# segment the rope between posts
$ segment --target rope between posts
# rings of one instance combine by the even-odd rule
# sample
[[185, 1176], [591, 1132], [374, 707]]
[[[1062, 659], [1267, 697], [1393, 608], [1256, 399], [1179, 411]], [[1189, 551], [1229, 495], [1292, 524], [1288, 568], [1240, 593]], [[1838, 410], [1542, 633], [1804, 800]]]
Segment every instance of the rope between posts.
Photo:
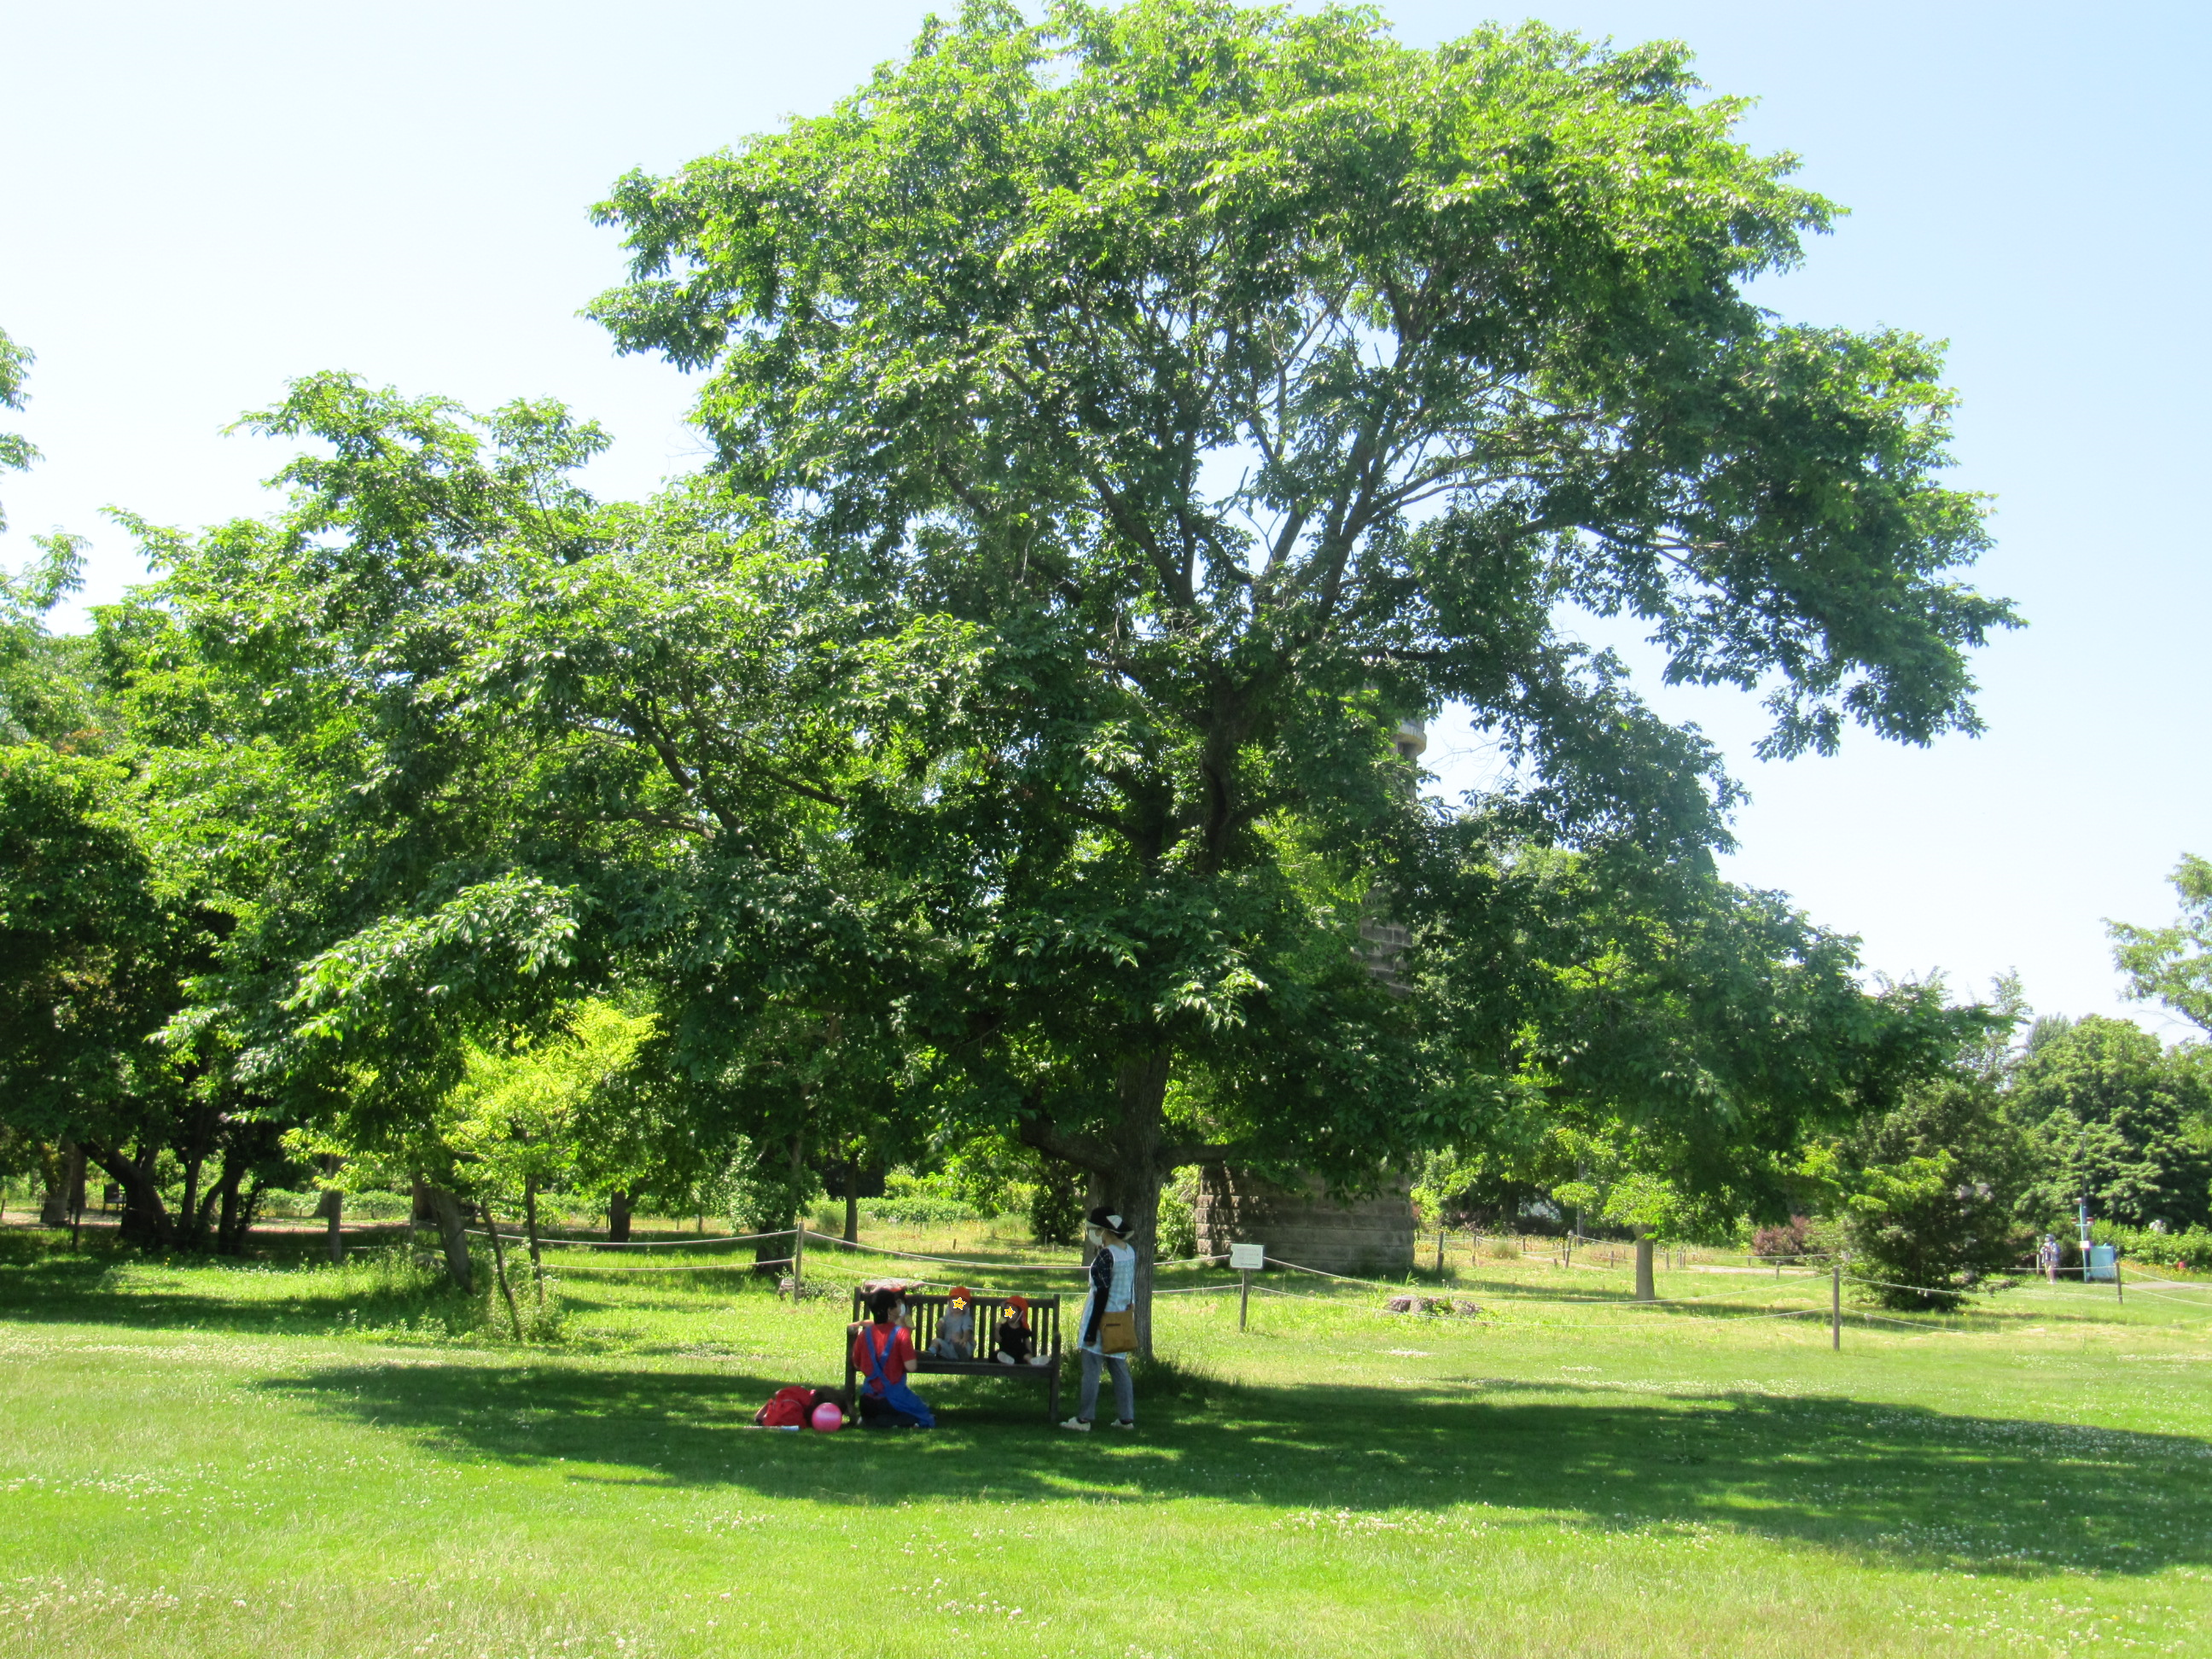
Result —
[[[1310, 1300], [1331, 1307], [1349, 1309], [1381, 1317], [1404, 1318], [1389, 1310], [1310, 1293], [1289, 1291], [1256, 1282], [1252, 1288], [1261, 1294], [1288, 1299]], [[1747, 1320], [1826, 1316], [1828, 1310], [1819, 1307], [1771, 1312], [1734, 1315], [1686, 1315], [1674, 1316], [1668, 1322], [1741, 1322]], [[1498, 1310], [1559, 1305], [1584, 1305], [1582, 1301], [1522, 1298], [1493, 1304]], [[1551, 1328], [1620, 1328], [1617, 1322], [1530, 1322]], [[1657, 1308], [1662, 1304], [1645, 1303], [1617, 1303], [1612, 1304], [1629, 1312]]]
[[[1624, 1304], [1620, 1298], [1605, 1297], [1513, 1297], [1499, 1305], [1526, 1305], [1585, 1304], [1601, 1305], [1627, 1305], [1643, 1307], [1689, 1304], [1721, 1299], [1742, 1293], [1731, 1286], [1692, 1297], [1667, 1297]], [[1395, 1285], [1329, 1273], [1271, 1257], [1264, 1258], [1273, 1266], [1340, 1282], [1351, 1283], [1395, 1294], [1409, 1292], [1405, 1285]], [[1276, 1291], [1275, 1294], [1293, 1294]]]
[[628, 1266], [617, 1264], [580, 1261], [562, 1263], [558, 1270], [562, 1273], [586, 1272], [641, 1273], [670, 1273], [689, 1272], [747, 1272], [763, 1267], [791, 1265], [795, 1258], [781, 1258], [739, 1263], [670, 1264]]
[[[1090, 1269], [1081, 1265], [981, 1261], [904, 1251], [846, 1240], [837, 1236], [823, 1234], [806, 1230], [806, 1238], [866, 1254], [975, 1269], [980, 1272], [1023, 1271], [1086, 1274]], [[1201, 1265], [1226, 1260], [1226, 1255], [1203, 1255], [1153, 1262], [1154, 1269], [1180, 1266]]]
[[1921, 1322], [1893, 1316], [1877, 1314], [1863, 1310], [1844, 1310], [1844, 1317], [1856, 1317], [1867, 1321], [1885, 1322], [1922, 1332], [1971, 1337], [1983, 1334]]
[[[599, 1251], [613, 1249], [695, 1249], [792, 1237], [792, 1229], [747, 1235], [698, 1236], [690, 1239], [621, 1242], [540, 1238], [540, 1248], [568, 1248]], [[501, 1240], [527, 1243], [527, 1234], [500, 1229]], [[464, 1229], [470, 1237], [489, 1237], [492, 1234], [484, 1229]]]

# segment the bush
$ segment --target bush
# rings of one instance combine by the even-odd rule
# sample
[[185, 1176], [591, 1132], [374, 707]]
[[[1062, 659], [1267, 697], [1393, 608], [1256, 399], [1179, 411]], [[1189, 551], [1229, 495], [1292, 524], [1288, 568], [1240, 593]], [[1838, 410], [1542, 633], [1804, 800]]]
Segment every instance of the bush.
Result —
[[936, 1226], [981, 1220], [975, 1207], [958, 1200], [918, 1192], [889, 1194], [882, 1198], [859, 1200], [859, 1209], [863, 1217], [882, 1222], [915, 1227]]
[[1753, 1234], [1750, 1249], [1753, 1255], [1764, 1259], [1792, 1259], [1808, 1255], [1808, 1218], [1793, 1215], [1786, 1224], [1760, 1228]]
[[2168, 1268], [2178, 1266], [2193, 1271], [2212, 1271], [2212, 1230], [2195, 1226], [2175, 1231], [2154, 1232], [2147, 1228], [2136, 1228], [2099, 1221], [2091, 1226], [2094, 1242], [2115, 1244], [2123, 1261], [2147, 1267]]
[[1040, 1178], [1029, 1195], [1028, 1215], [1032, 1236], [1037, 1243], [1046, 1244], [1073, 1244], [1080, 1241], [1082, 1223], [1086, 1212], [1085, 1176], [1072, 1166], [1045, 1159]]
[[1194, 1166], [1177, 1170], [1173, 1180], [1160, 1195], [1154, 1259], [1164, 1261], [1188, 1259], [1197, 1255], [1195, 1207], [1200, 1172]]

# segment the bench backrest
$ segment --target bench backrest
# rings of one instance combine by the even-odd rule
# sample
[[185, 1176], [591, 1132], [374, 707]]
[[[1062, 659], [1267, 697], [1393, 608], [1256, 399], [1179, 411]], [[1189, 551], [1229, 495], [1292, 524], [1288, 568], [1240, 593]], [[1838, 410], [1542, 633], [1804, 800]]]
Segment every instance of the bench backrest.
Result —
[[[1029, 1297], [1029, 1324], [1036, 1352], [1055, 1356], [1060, 1351], [1060, 1297], [1054, 1294]], [[903, 1298], [913, 1316], [913, 1340], [917, 1354], [925, 1351], [935, 1340], [940, 1319], [950, 1301], [947, 1296], [908, 1292]], [[970, 1306], [975, 1317], [974, 1335], [975, 1358], [989, 1358], [996, 1328], [1004, 1314], [1009, 1294], [978, 1293], [971, 1297]], [[864, 1290], [856, 1286], [852, 1296], [853, 1316], [855, 1323], [867, 1318]]]

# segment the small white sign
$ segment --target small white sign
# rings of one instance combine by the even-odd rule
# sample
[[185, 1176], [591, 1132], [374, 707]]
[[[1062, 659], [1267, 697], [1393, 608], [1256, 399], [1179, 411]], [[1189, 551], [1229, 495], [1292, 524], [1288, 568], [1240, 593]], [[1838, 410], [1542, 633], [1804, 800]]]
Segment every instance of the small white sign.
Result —
[[1264, 1245], [1260, 1243], [1231, 1243], [1230, 1254], [1230, 1265], [1232, 1270], [1247, 1272], [1264, 1270], [1265, 1262]]

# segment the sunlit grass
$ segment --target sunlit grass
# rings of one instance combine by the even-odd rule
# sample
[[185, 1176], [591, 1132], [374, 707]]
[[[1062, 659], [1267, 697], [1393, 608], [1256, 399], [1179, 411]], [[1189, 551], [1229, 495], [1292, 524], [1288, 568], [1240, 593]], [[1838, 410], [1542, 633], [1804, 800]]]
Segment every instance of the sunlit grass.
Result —
[[[518, 1348], [486, 1297], [461, 1299], [398, 1253], [317, 1267], [303, 1236], [297, 1265], [137, 1261], [94, 1239], [77, 1257], [11, 1228], [0, 1246], [0, 1654], [1034, 1654], [1834, 1655], [2198, 1651], [2212, 1618], [2212, 1295], [2022, 1287], [1961, 1318], [1847, 1326], [1831, 1352], [1824, 1277], [1667, 1273], [1659, 1310], [1629, 1304], [1626, 1271], [1454, 1256], [1452, 1285], [1419, 1287], [1480, 1312], [1387, 1315], [1377, 1291], [1284, 1284], [1255, 1294], [1244, 1332], [1231, 1285], [1161, 1301], [1161, 1341], [1176, 1363], [1142, 1378], [1136, 1437], [1052, 1431], [1032, 1386], [930, 1379], [945, 1426], [932, 1435], [775, 1435], [745, 1422], [776, 1383], [838, 1380], [843, 1297], [789, 1301], [743, 1267], [692, 1273], [732, 1247], [657, 1251], [653, 1273], [556, 1272], [564, 1342]], [[836, 1287], [890, 1264], [810, 1252], [809, 1277]]]

